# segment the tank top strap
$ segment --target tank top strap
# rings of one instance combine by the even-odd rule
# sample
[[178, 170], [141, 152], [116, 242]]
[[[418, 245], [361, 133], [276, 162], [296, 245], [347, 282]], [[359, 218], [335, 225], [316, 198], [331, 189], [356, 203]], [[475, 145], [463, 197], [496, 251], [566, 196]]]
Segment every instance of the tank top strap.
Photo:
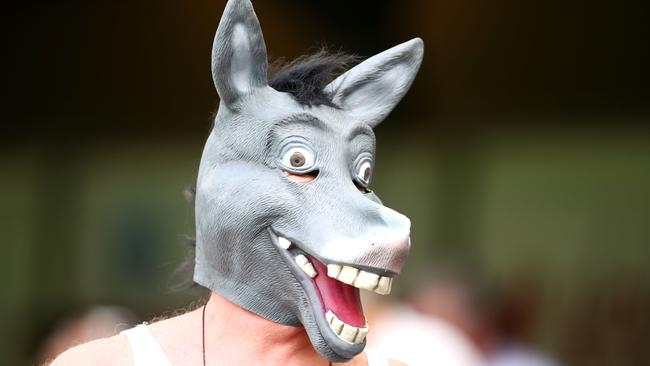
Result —
[[161, 366], [172, 366], [169, 360], [164, 353], [158, 343], [149, 330], [147, 324], [143, 323], [133, 328], [121, 332], [128, 340], [133, 356], [133, 366], [148, 366], [152, 365]]
[[366, 349], [364, 352], [366, 355], [368, 363], [368, 366], [389, 366], [389, 364], [388, 359], [387, 359], [380, 354], [370, 350]]

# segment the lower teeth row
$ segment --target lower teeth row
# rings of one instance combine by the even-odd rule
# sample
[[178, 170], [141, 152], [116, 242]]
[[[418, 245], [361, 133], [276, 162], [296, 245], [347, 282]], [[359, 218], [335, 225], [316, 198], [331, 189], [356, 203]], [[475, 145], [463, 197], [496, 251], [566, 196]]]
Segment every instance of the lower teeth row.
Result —
[[362, 327], [355, 327], [345, 323], [339, 319], [333, 312], [328, 310], [326, 314], [326, 318], [330, 326], [330, 327], [339, 338], [349, 343], [358, 344], [363, 342], [368, 332], [368, 326]]

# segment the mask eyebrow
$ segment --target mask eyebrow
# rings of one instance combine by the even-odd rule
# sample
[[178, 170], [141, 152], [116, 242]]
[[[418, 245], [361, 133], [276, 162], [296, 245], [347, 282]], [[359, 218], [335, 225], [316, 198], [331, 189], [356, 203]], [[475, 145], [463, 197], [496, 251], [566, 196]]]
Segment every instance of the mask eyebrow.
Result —
[[308, 113], [296, 113], [280, 120], [274, 124], [267, 134], [266, 141], [266, 147], [267, 155], [272, 150], [273, 136], [278, 134], [279, 130], [289, 126], [308, 126], [324, 131], [329, 131], [332, 129], [325, 122], [313, 115]]
[[353, 140], [360, 135], [364, 135], [369, 137], [373, 139], [373, 141], [375, 137], [374, 133], [370, 127], [364, 124], [360, 124], [353, 127], [347, 135], [347, 140], [348, 142]]
[[279, 128], [293, 124], [303, 125], [307, 125], [323, 130], [330, 130], [330, 127], [320, 119], [313, 115], [308, 113], [299, 113], [290, 116], [279, 121], [274, 125], [273, 129]]

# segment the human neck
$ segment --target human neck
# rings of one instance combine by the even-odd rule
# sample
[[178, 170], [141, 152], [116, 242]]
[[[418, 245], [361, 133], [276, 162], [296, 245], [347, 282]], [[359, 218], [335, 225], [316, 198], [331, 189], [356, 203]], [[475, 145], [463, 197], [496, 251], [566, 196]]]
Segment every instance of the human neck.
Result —
[[310, 342], [306, 332], [303, 327], [294, 327], [275, 323], [259, 316], [244, 309], [213, 292], [206, 306], [205, 313], [205, 351], [207, 365], [211, 364], [210, 359], [221, 360], [223, 364], [254, 364], [264, 360], [264, 365], [329, 365], [328, 361], [320, 356], [314, 349]]

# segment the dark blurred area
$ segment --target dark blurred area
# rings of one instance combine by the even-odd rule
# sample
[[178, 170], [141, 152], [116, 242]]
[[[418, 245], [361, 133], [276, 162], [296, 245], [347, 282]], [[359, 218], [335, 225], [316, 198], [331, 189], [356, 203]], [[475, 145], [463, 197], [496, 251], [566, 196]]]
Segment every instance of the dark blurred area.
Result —
[[[545, 1], [321, 1], [254, 1], [271, 59], [295, 57], [325, 44], [367, 57], [418, 35], [424, 39], [427, 50], [421, 72], [408, 96], [376, 131], [379, 145], [374, 188], [387, 205], [408, 215], [413, 221], [413, 255], [395, 288], [404, 295], [417, 289], [423, 278], [444, 279], [439, 270], [446, 267], [468, 279], [479, 294], [469, 307], [491, 325], [486, 327], [570, 365], [650, 365], [650, 315], [650, 172], [650, 11], [641, 2]], [[5, 12], [5, 104], [0, 135], [0, 204], [2, 248], [0, 255], [0, 365], [34, 364], [39, 359], [48, 335], [60, 329], [62, 320], [82, 316], [88, 309], [105, 304], [127, 307], [141, 320], [174, 311], [197, 298], [194, 292], [172, 292], [174, 271], [187, 254], [184, 236], [193, 234], [191, 211], [181, 192], [194, 183], [202, 148], [218, 101], [210, 73], [210, 48], [225, 1], [137, 1], [123, 2], [39, 1], [11, 3]], [[461, 305], [445, 307], [440, 297], [417, 297], [416, 308], [449, 318], [462, 311]], [[468, 328], [463, 331], [486, 353], [485, 337]], [[463, 320], [450, 319], [463, 330]]]

